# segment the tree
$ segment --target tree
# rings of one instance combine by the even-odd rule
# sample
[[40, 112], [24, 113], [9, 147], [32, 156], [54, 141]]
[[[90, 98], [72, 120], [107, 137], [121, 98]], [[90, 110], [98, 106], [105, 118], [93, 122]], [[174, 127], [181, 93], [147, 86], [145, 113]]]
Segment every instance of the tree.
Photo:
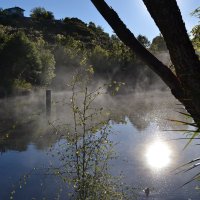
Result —
[[95, 23], [91, 22], [89, 22], [88, 27], [92, 29], [96, 29], [96, 27]]
[[136, 53], [140, 56], [153, 71], [158, 74], [161, 78], [171, 90], [172, 94], [184, 105], [186, 109], [191, 115], [198, 126], [200, 127], [200, 100], [199, 102], [200, 94], [200, 62], [196, 54], [189, 38], [184, 24], [181, 15], [180, 11], [177, 4], [175, 0], [143, 0], [150, 14], [154, 20], [161, 32], [165, 41], [170, 54], [171, 59], [176, 71], [176, 75], [166, 66], [141, 45], [135, 37], [125, 25], [114, 10], [106, 4], [104, 0], [91, 0], [91, 1], [113, 29], [119, 38]]
[[153, 38], [152, 43], [150, 47], [150, 50], [154, 52], [159, 51], [167, 51], [167, 47], [164, 39], [161, 35], [159, 36], [155, 36], [157, 37]]
[[54, 16], [52, 12], [50, 11], [46, 11], [45, 8], [41, 7], [37, 7], [31, 10], [31, 15], [30, 13], [31, 18], [39, 20], [54, 20]]
[[39, 78], [40, 84], [41, 85], [45, 85], [45, 86], [49, 85], [52, 81], [52, 80], [55, 76], [55, 58], [50, 49], [47, 43], [41, 38], [37, 38], [37, 42], [36, 40], [35, 45], [37, 48], [38, 53], [39, 51], [39, 58], [41, 62], [41, 66], [42, 66], [40, 70], [41, 70]]
[[74, 17], [70, 19], [72, 23], [73, 23], [81, 24], [85, 26], [88, 25], [81, 20], [77, 18], [74, 18]]
[[[55, 58], [56, 62], [56, 69], [57, 73], [61, 70], [63, 75], [63, 71], [67, 70], [71, 67], [78, 67], [80, 63], [80, 60], [84, 57], [85, 51], [83, 44], [83, 43], [78, 40], [77, 40], [70, 36], [66, 36], [58, 34], [56, 37], [56, 45], [54, 51]], [[64, 66], [66, 67], [63, 67]]]
[[7, 16], [7, 15], [4, 9], [2, 8], [0, 8], [0, 16], [4, 17]]
[[192, 30], [191, 32], [193, 37], [192, 40], [193, 45], [196, 51], [199, 52], [200, 52], [200, 25], [196, 25]]
[[138, 35], [137, 39], [144, 47], [149, 48], [150, 46], [150, 42], [147, 38], [147, 37], [142, 35]]
[[198, 8], [194, 10], [191, 14], [199, 18], [200, 20], [200, 7], [198, 7]]
[[40, 81], [38, 79], [38, 75], [40, 72], [40, 68], [42, 68], [41, 63], [39, 56], [39, 53], [33, 43], [29, 41], [29, 40], [25, 35], [24, 33], [20, 32], [11, 36], [4, 46], [4, 47], [1, 52], [1, 58], [3, 58], [1, 64], [1, 80], [3, 84], [7, 82], [8, 86], [13, 83], [14, 79], [18, 79], [19, 78], [31, 83], [32, 84], [36, 84]]
[[71, 18], [67, 17], [63, 19], [63, 21], [64, 23], [77, 24], [85, 26], [88, 25], [81, 20], [77, 18]]
[[50, 53], [50, 51], [45, 49], [44, 44], [43, 47], [41, 41], [40, 45], [35, 42], [30, 41], [28, 37], [22, 32], [18, 32], [10, 35], [8, 39], [4, 40], [4, 44], [0, 50], [1, 63], [0, 66], [0, 85], [7, 89], [9, 94], [12, 90], [13, 86], [15, 86], [16, 80], [19, 82], [29, 83], [32, 85], [48, 85], [54, 76], [55, 63], [53, 54]]
[[101, 72], [105, 73], [109, 72], [112, 69], [109, 61], [109, 52], [101, 47], [97, 45], [92, 52], [90, 57], [90, 61], [92, 65], [93, 67], [94, 65], [94, 70], [101, 73], [103, 73]]
[[[191, 32], [193, 37], [192, 40], [193, 45], [196, 51], [200, 53], [200, 24], [196, 25], [194, 28], [193, 28]], [[199, 18], [200, 20], [200, 7], [196, 9], [192, 14], [193, 15]], [[198, 22], [200, 23], [200, 21]]]

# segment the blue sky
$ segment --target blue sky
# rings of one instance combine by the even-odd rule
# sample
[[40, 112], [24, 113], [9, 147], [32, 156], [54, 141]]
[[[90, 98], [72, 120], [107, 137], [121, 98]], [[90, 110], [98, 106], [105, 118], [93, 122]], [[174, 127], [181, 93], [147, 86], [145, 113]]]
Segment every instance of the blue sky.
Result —
[[[57, 19], [68, 17], [76, 17], [82, 20], [87, 23], [92, 21], [96, 24], [101, 26], [104, 30], [110, 34], [114, 33], [107, 23], [98, 12], [91, 2], [90, 0], [0, 0], [0, 7], [4, 9], [9, 7], [18, 6], [26, 10], [24, 15], [29, 16], [31, 9], [38, 6], [43, 7], [47, 10], [52, 11]], [[159, 34], [159, 31], [151, 18], [144, 5], [142, 0], [105, 0], [109, 5], [117, 11], [120, 17], [126, 24], [132, 32], [136, 35], [141, 34], [147, 36], [151, 41], [153, 37]], [[184, 20], [187, 28], [188, 32], [192, 29], [192, 27], [198, 23], [198, 19], [189, 15], [193, 10], [200, 6], [199, 0], [177, 0], [179, 6]]]

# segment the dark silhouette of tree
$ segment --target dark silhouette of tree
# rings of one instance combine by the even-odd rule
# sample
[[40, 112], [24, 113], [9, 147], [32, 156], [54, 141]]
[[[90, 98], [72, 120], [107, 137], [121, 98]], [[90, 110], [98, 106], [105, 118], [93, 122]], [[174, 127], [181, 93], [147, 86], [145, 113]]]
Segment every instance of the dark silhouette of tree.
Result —
[[0, 15], [4, 15], [4, 11], [1, 7], [0, 10]]
[[155, 36], [157, 37], [153, 38], [152, 43], [150, 47], [150, 50], [154, 52], [159, 51], [167, 51], [167, 47], [164, 39], [161, 35], [159, 36]]
[[31, 18], [39, 20], [54, 20], [54, 16], [52, 12], [50, 11], [46, 11], [45, 8], [39, 7], [37, 7], [31, 10], [31, 15], [30, 13]]
[[168, 48], [172, 62], [175, 68], [176, 74], [177, 75], [173, 74], [171, 70], [161, 62], [147, 50], [140, 43], [136, 38], [121, 20], [117, 14], [112, 8], [108, 6], [104, 0], [90, 0], [95, 6], [101, 14], [110, 25], [113, 29], [119, 38], [139, 56], [154, 72], [158, 74], [161, 78], [171, 90], [172, 94], [184, 105], [186, 109], [191, 115], [198, 126], [200, 127], [200, 103], [199, 99], [200, 95], [200, 62], [196, 54], [189, 38], [179, 9], [177, 4], [175, 0], [143, 0], [148, 10], [162, 34]]
[[144, 47], [148, 48], [150, 46], [150, 42], [147, 37], [142, 35], [139, 35], [138, 34], [137, 39]]

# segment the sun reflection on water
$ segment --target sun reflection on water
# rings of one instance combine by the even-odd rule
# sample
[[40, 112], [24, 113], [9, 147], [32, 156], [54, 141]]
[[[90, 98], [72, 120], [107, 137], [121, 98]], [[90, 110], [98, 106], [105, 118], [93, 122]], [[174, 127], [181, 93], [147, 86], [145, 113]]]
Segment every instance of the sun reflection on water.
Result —
[[170, 164], [171, 160], [171, 151], [169, 146], [164, 142], [159, 139], [152, 143], [147, 147], [145, 157], [146, 155], [147, 162], [150, 167], [154, 169], [161, 169], [166, 167]]

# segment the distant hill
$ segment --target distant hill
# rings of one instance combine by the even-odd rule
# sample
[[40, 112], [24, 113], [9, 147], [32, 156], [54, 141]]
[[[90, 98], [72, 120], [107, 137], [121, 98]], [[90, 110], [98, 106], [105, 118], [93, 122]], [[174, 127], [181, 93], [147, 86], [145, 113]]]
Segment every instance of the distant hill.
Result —
[[[96, 25], [92, 22], [86, 23], [77, 18], [67, 18], [60, 20], [54, 19], [53, 13], [42, 8], [38, 8], [39, 11], [50, 14], [47, 18], [39, 16], [24, 17], [23, 12], [25, 10], [15, 7], [12, 9], [7, 9], [6, 12], [0, 10], [0, 57], [2, 58], [0, 64], [0, 97], [12, 94], [16, 91], [23, 93], [36, 87], [53, 87], [59, 89], [66, 89], [66, 79], [70, 79], [69, 75], [77, 68], [83, 66], [85, 67], [92, 66], [94, 70], [94, 75], [99, 78], [104, 79], [108, 82], [113, 82], [126, 83], [120, 86], [122, 92], [155, 88], [164, 88], [158, 77], [128, 48], [122, 43], [116, 35], [109, 36], [100, 26]], [[166, 50], [166, 46], [162, 36], [157, 36], [151, 44], [145, 36], [139, 35], [137, 40], [148, 49], [154, 51]], [[117, 87], [114, 83], [114, 89]], [[15, 14], [10, 13], [11, 11]]]
[[60, 34], [64, 36], [70, 36], [74, 38], [75, 40], [79, 40], [85, 44], [85, 46], [89, 48], [98, 45], [102, 46], [104, 48], [108, 48], [111, 42], [110, 39], [109, 34], [104, 32], [102, 28], [100, 26], [96, 26], [92, 21], [88, 24], [85, 23], [81, 20], [77, 18], [66, 18], [63, 20], [40, 20], [34, 19], [30, 17], [21, 17], [13, 15], [9, 16], [6, 16], [0, 15], [0, 24], [6, 26], [10, 26], [24, 31], [27, 33], [31, 33], [32, 30], [40, 32], [43, 35], [45, 39], [52, 43], [54, 42], [55, 36], [55, 35]]

